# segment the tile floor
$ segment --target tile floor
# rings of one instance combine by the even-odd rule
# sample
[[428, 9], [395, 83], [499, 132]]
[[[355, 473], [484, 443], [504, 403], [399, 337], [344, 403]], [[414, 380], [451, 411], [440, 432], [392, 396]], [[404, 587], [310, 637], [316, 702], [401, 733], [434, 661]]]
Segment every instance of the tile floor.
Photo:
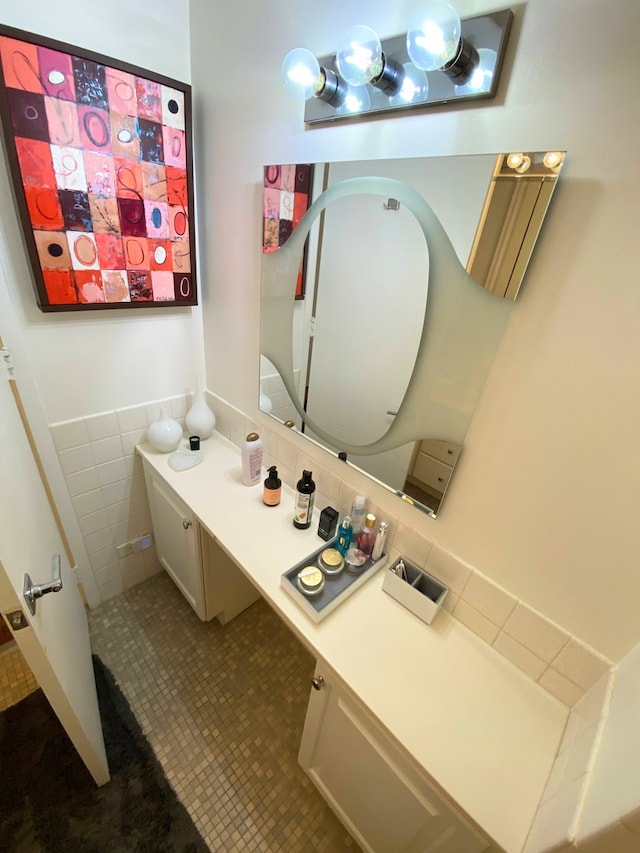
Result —
[[315, 661], [262, 599], [223, 627], [216, 621], [201, 623], [165, 573], [161, 573], [89, 613], [92, 648], [109, 667], [128, 700], [169, 779], [212, 851], [240, 851], [279, 852], [360, 850], [298, 765], [297, 756]]
[[22, 654], [14, 642], [10, 642], [0, 649], [0, 711], [3, 711], [17, 703], [38, 688], [38, 684]]

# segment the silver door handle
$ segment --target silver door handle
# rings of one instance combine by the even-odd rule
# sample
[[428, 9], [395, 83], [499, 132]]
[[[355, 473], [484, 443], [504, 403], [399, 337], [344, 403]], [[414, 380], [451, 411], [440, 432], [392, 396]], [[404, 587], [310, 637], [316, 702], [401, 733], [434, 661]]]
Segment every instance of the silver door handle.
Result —
[[386, 414], [393, 416], [396, 416], [398, 412], [396, 411], [398, 410], [388, 410], [387, 409]]
[[52, 558], [52, 577], [51, 581], [40, 584], [34, 584], [27, 572], [24, 577], [23, 595], [32, 615], [36, 614], [36, 605], [37, 599], [50, 592], [58, 592], [62, 589], [63, 585], [61, 577], [61, 564], [60, 555], [54, 555]]

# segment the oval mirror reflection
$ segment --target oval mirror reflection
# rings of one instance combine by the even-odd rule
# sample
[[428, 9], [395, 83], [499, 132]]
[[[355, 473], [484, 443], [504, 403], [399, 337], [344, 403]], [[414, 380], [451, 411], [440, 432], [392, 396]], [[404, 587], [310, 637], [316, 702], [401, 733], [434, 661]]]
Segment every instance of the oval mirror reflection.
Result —
[[332, 251], [319, 253], [313, 292], [306, 295], [312, 305], [314, 334], [309, 340], [309, 351], [305, 374], [306, 410], [312, 420], [335, 438], [336, 449], [340, 451], [340, 443], [367, 444], [384, 437], [393, 420], [393, 413], [399, 409], [411, 376], [422, 333], [427, 302], [429, 267], [428, 248], [421, 228], [412, 213], [395, 200], [373, 195], [356, 195], [334, 201], [324, 213], [323, 244], [332, 246]]

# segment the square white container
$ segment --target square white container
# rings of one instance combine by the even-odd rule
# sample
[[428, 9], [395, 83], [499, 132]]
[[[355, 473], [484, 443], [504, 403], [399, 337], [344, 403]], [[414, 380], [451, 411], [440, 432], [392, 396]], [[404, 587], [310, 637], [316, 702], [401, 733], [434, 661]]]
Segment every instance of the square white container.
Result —
[[427, 624], [431, 623], [441, 606], [449, 589], [430, 575], [408, 561], [403, 559], [406, 572], [406, 579], [396, 572], [400, 559], [386, 570], [383, 582], [383, 590], [412, 612]]

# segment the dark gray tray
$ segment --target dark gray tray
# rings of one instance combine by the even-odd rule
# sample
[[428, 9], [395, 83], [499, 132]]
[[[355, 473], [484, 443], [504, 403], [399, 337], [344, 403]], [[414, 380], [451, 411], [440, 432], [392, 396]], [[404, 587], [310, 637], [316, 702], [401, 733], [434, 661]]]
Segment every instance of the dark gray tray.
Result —
[[386, 563], [387, 554], [383, 554], [377, 561], [366, 560], [358, 574], [352, 573], [345, 567], [339, 575], [325, 575], [325, 584], [323, 590], [318, 594], [310, 596], [302, 592], [299, 588], [296, 581], [297, 573], [307, 565], [318, 565], [318, 558], [325, 549], [335, 547], [337, 536], [322, 545], [303, 560], [282, 574], [281, 579], [281, 584], [284, 589], [300, 606], [314, 622], [319, 622], [324, 618], [366, 581], [380, 568]]

